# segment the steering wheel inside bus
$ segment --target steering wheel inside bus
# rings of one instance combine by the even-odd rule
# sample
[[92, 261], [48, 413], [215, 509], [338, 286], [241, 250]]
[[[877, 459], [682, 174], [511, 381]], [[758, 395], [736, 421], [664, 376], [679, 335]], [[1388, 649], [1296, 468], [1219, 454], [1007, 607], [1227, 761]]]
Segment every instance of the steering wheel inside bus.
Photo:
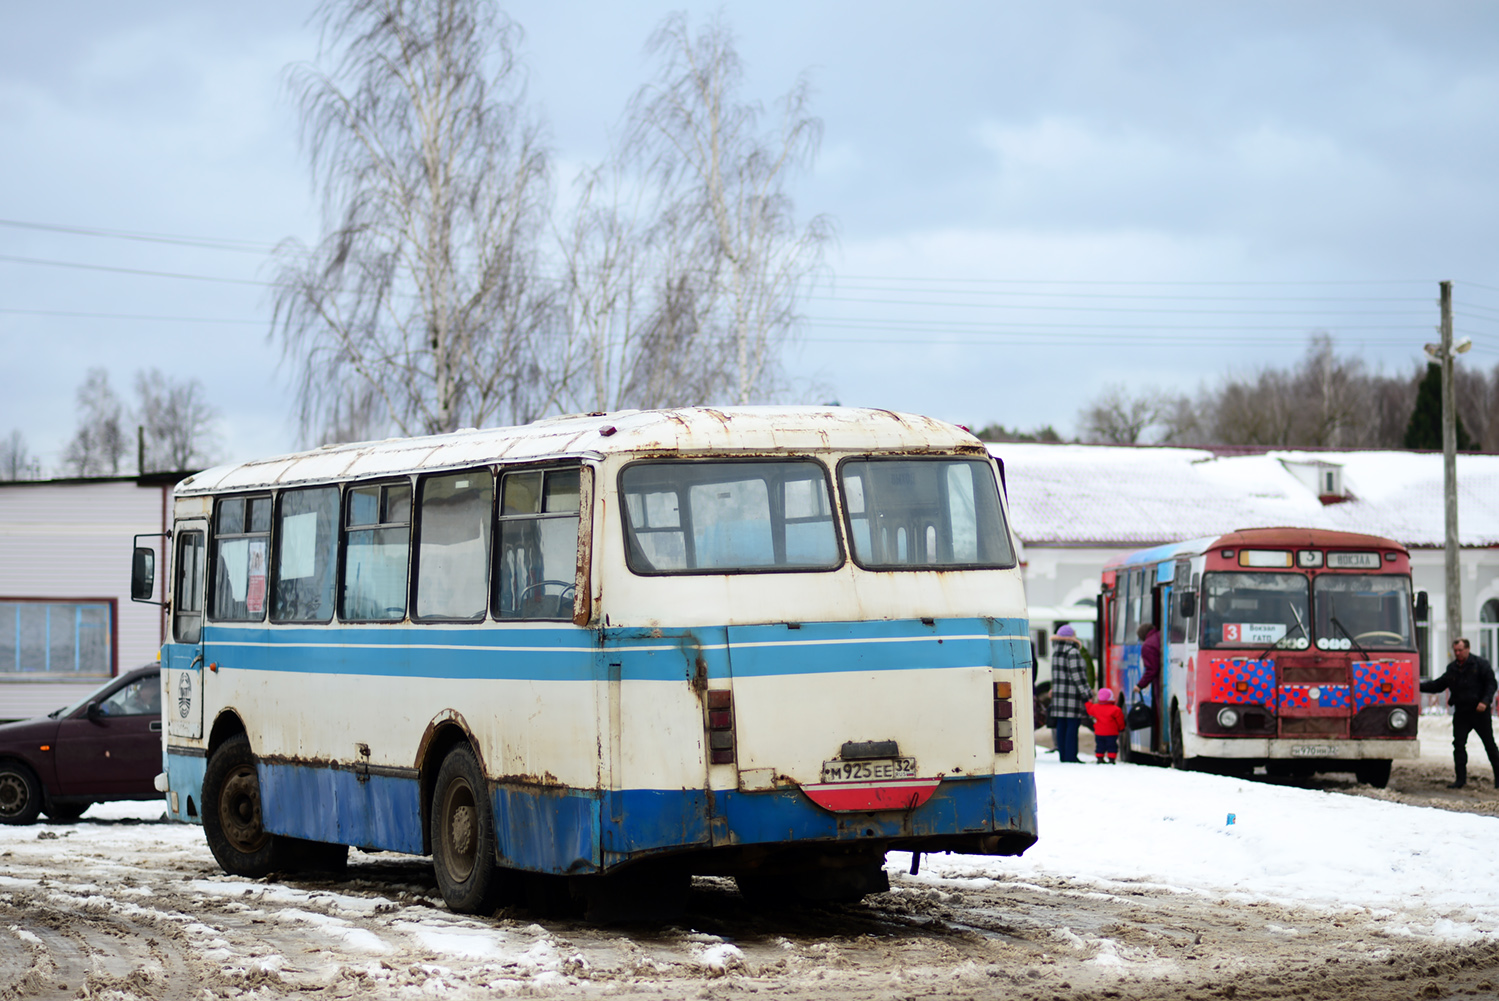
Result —
[[1388, 631], [1370, 631], [1358, 634], [1354, 638], [1355, 642], [1362, 642], [1368, 640], [1383, 640], [1396, 643], [1404, 641], [1404, 637], [1399, 633]]
[[544, 592], [533, 597], [531, 592], [540, 592], [548, 586], [556, 586], [562, 588], [557, 597], [557, 605], [556, 614], [562, 614], [570, 602], [575, 591], [575, 582], [556, 580], [543, 580], [525, 587], [520, 593], [517, 600], [518, 608], [525, 609], [528, 603], [535, 603], [539, 604], [544, 596]]

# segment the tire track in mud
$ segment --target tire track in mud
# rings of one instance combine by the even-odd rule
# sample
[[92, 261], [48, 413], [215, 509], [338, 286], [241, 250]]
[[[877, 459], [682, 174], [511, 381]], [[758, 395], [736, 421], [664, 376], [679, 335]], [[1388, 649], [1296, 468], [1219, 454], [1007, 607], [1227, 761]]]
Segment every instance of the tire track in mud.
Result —
[[[0, 998], [194, 998], [384, 997], [406, 992], [465, 999], [517, 992], [619, 997], [715, 997], [756, 991], [790, 999], [1001, 998], [1030, 1001], [1083, 998], [1166, 999], [1368, 998], [1374, 1001], [1455, 995], [1497, 996], [1499, 944], [1443, 945], [1412, 938], [1402, 916], [1231, 900], [1142, 884], [1091, 885], [1059, 877], [914, 879], [892, 872], [892, 891], [856, 904], [756, 910], [724, 879], [696, 879], [685, 921], [670, 927], [595, 927], [510, 908], [485, 919], [450, 914], [441, 903], [427, 860], [357, 853], [345, 878], [245, 880], [224, 876], [195, 842], [146, 830], [142, 841], [61, 855], [17, 846], [0, 879]], [[152, 837], [173, 850], [156, 852]]]
[[151, 916], [133, 917], [100, 913], [100, 908], [59, 902], [55, 893], [41, 890], [29, 893], [13, 891], [0, 895], [0, 998], [48, 999], [98, 997], [174, 1000], [200, 997], [205, 972], [194, 957], [181, 929]]

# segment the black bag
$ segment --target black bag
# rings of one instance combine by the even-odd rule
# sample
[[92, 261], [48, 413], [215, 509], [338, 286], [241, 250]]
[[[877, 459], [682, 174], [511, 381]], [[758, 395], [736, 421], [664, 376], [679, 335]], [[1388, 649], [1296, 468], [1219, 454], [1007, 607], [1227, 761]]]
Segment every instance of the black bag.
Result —
[[1142, 701], [1137, 700], [1133, 703], [1126, 716], [1127, 727], [1132, 730], [1153, 727], [1155, 720], [1155, 714], [1153, 708], [1147, 705]]

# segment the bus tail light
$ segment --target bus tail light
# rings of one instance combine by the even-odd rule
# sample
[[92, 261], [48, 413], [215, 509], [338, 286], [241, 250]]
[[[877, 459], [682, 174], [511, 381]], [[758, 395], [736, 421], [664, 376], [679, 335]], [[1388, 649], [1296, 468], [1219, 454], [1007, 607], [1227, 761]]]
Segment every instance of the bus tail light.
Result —
[[1014, 749], [1013, 735], [1013, 705], [1011, 697], [1011, 683], [1007, 681], [1000, 681], [993, 684], [994, 749], [996, 753], [1008, 753]]
[[706, 726], [709, 745], [710, 763], [715, 764], [731, 764], [735, 762], [732, 697], [732, 691], [725, 689], [714, 689], [706, 692], [707, 721]]

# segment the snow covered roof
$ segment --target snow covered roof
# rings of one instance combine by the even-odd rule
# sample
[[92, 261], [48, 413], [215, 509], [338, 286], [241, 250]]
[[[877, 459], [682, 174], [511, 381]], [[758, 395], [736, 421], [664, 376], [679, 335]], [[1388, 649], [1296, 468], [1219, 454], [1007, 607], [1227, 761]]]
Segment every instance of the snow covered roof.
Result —
[[977, 439], [958, 426], [926, 417], [874, 409], [833, 407], [763, 406], [614, 412], [549, 418], [525, 426], [461, 430], [447, 434], [338, 445], [210, 469], [182, 481], [175, 492], [182, 496], [312, 482], [348, 480], [421, 470], [454, 469], [500, 460], [520, 461], [557, 456], [597, 456], [609, 453], [796, 452], [829, 449], [878, 452], [933, 449], [982, 451]]
[[[1321, 451], [1277, 450], [1248, 455], [1217, 455], [1212, 450], [1176, 447], [1003, 443], [988, 446], [1005, 464], [1007, 488], [1015, 531], [1026, 544], [1081, 545], [1134, 547], [1218, 534], [1244, 528], [1286, 526], [1321, 528], [1385, 536], [1412, 547], [1441, 547], [1444, 539], [1442, 456], [1438, 453], [1391, 451]], [[1499, 454], [1458, 455], [1459, 536], [1464, 547], [1499, 546]], [[1324, 504], [1306, 469], [1338, 469], [1345, 500]]]

